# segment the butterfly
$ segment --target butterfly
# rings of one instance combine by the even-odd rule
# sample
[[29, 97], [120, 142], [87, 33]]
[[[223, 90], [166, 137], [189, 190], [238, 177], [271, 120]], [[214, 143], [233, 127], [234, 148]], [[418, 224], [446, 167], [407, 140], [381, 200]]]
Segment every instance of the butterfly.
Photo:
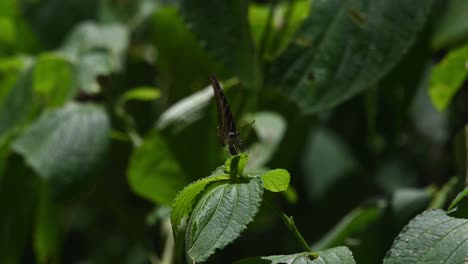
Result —
[[219, 142], [223, 147], [227, 145], [228, 153], [231, 155], [236, 155], [246, 151], [245, 145], [239, 133], [236, 128], [234, 121], [233, 116], [223, 91], [219, 83], [216, 78], [212, 75], [210, 75], [211, 82], [214, 90], [215, 99], [218, 116], [218, 138]]

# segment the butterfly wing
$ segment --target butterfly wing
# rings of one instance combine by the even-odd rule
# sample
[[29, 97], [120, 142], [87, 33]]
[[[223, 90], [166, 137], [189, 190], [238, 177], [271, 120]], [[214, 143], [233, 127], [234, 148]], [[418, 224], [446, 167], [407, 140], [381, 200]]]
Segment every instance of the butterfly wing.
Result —
[[232, 113], [230, 109], [224, 94], [219, 83], [216, 78], [211, 74], [210, 77], [214, 91], [216, 105], [218, 117], [218, 139], [221, 145], [224, 146], [228, 143], [228, 138], [229, 132], [236, 131], [235, 125], [233, 119]]

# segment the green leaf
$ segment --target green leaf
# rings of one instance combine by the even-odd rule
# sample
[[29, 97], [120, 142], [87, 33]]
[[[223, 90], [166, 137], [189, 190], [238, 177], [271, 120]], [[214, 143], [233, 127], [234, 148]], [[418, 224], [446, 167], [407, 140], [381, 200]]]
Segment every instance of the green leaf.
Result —
[[449, 52], [443, 60], [436, 66], [434, 68], [431, 76], [429, 92], [432, 102], [439, 111], [445, 110], [452, 98], [461, 87], [468, 74], [468, 45], [465, 45]]
[[36, 209], [36, 220], [34, 234], [34, 247], [37, 263], [58, 263], [59, 258], [60, 240], [60, 227], [58, 209], [53, 200], [49, 189], [46, 183], [42, 183], [40, 192], [38, 205]]
[[79, 89], [87, 93], [98, 93], [100, 90], [100, 86], [96, 78], [101, 75], [106, 75], [112, 73], [115, 69], [116, 66], [113, 63], [111, 59], [107, 54], [100, 52], [92, 52], [82, 56], [79, 61], [75, 63], [74, 71], [76, 83]]
[[468, 253], [468, 242], [467, 237], [468, 231], [468, 219], [461, 219], [449, 217], [443, 210], [429, 210], [419, 215], [409, 223], [395, 240], [393, 246], [387, 254], [384, 260], [383, 264], [394, 264], [403, 263], [407, 264], [418, 263], [463, 263]]
[[316, 252], [318, 253], [304, 252], [295, 254], [287, 255], [280, 255], [247, 259], [235, 262], [237, 264], [250, 264], [259, 263], [282, 264], [284, 263], [297, 264], [355, 264], [351, 251], [346, 247], [342, 246], [321, 251]]
[[468, 17], [468, 3], [463, 0], [447, 0], [442, 3], [441, 10], [438, 10], [440, 14], [435, 20], [433, 24], [434, 26], [434, 31], [432, 41], [432, 48], [436, 50], [459, 44], [468, 39], [468, 23], [466, 23], [466, 17]]
[[177, 194], [185, 185], [185, 175], [178, 162], [173, 155], [169, 146], [159, 133], [153, 131], [146, 136], [141, 146], [140, 146], [133, 151], [127, 173], [128, 177], [128, 181], [131, 188], [135, 193], [151, 201], [165, 205], [170, 205]]
[[347, 176], [347, 174], [357, 167], [357, 162], [347, 144], [337, 135], [330, 130], [322, 128], [313, 131], [306, 143], [306, 151], [303, 157], [302, 166], [307, 176], [305, 181], [309, 198], [313, 201], [321, 200], [333, 186], [342, 180]]
[[46, 53], [39, 56], [35, 65], [33, 81], [34, 91], [38, 94], [42, 96], [45, 101], [46, 105], [53, 106], [59, 106], [66, 102], [73, 94], [73, 68], [71, 63], [61, 56], [50, 53]]
[[28, 165], [32, 167], [40, 177], [51, 183], [52, 190], [64, 194], [71, 189], [88, 182], [105, 159], [109, 143], [110, 123], [106, 113], [101, 107], [93, 104], [85, 104], [69, 103], [62, 108], [44, 113], [20, 138], [13, 142], [12, 148], [24, 157]]
[[468, 187], [465, 187], [465, 189], [457, 195], [457, 196], [451, 204], [449, 208], [449, 215], [455, 217], [468, 219]]
[[351, 0], [347, 1], [333, 0], [313, 2], [310, 15], [283, 54], [271, 66], [267, 76], [268, 84], [282, 90], [295, 100], [305, 113], [312, 113], [331, 108], [346, 100], [374, 84], [389, 72], [401, 59], [415, 41], [423, 27], [431, 10], [433, 0], [413, 1], [399, 0], [390, 2], [385, 0], [368, 1], [364, 0]]
[[382, 214], [382, 210], [377, 207], [369, 207], [367, 208], [359, 208], [355, 209], [342, 218], [339, 223], [335, 226], [322, 238], [311, 247], [311, 248], [319, 250], [343, 244], [346, 238], [347, 238], [354, 234], [358, 233], [368, 227], [372, 223], [376, 222]]
[[152, 87], [137, 87], [126, 92], [121, 96], [121, 100], [124, 102], [131, 100], [147, 101], [151, 101], [159, 98], [160, 96], [160, 92], [159, 90]]
[[212, 54], [217, 61], [243, 80], [251, 85], [256, 82], [257, 64], [253, 42], [249, 29], [247, 14], [248, 8], [248, 1], [242, 0], [216, 1], [218, 0], [199, 1], [181, 0], [180, 11], [186, 22], [188, 27], [195, 35], [199, 42], [205, 49], [208, 53]]
[[172, 206], [171, 221], [174, 236], [178, 237], [177, 236], [180, 227], [183, 222], [184, 218], [188, 220], [188, 217], [192, 211], [195, 204], [197, 203], [199, 195], [204, 191], [209, 184], [220, 181], [225, 181], [230, 179], [230, 177], [227, 173], [222, 175], [216, 175], [201, 179], [185, 187], [177, 196]]
[[224, 167], [226, 172], [230, 174], [231, 177], [235, 178], [243, 175], [243, 172], [247, 163], [249, 159], [249, 154], [245, 153], [241, 153], [241, 154], [236, 155], [229, 158], [225, 161], [225, 165]]
[[455, 199], [453, 200], [448, 209], [448, 210], [452, 210], [455, 207], [460, 204], [462, 200], [464, 200], [468, 199], [468, 187], [465, 187], [465, 189], [457, 195]]
[[245, 228], [247, 224], [251, 222], [258, 211], [262, 200], [263, 191], [262, 184], [260, 177], [251, 178], [249, 183], [229, 183], [217, 185], [209, 190], [201, 199], [198, 203], [191, 216], [186, 238], [186, 248], [189, 256], [193, 261], [200, 262], [204, 261], [215, 252], [216, 249], [221, 249], [236, 239]]
[[276, 170], [271, 170], [261, 176], [263, 183], [264, 188], [270, 191], [275, 192], [281, 192], [287, 190], [289, 185], [290, 180], [290, 176], [289, 172], [283, 169], [274, 169]]

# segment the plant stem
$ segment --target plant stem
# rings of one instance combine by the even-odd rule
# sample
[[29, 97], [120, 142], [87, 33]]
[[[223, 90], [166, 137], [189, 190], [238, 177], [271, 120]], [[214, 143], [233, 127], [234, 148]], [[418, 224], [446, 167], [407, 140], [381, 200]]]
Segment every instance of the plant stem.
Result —
[[309, 252], [313, 252], [313, 251], [310, 247], [297, 228], [294, 221], [292, 216], [289, 216], [285, 213], [269, 199], [265, 199], [265, 200], [268, 206], [270, 206], [278, 215], [283, 221], [290, 231], [292, 232], [296, 239], [305, 251]]

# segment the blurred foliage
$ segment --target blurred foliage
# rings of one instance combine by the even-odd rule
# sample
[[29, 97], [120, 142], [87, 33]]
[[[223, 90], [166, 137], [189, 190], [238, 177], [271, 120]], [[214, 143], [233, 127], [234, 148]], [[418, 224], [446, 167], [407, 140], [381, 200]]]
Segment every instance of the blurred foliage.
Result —
[[[191, 230], [189, 245], [201, 240], [191, 255], [211, 263], [282, 263], [295, 259], [304, 263], [335, 263], [333, 257], [342, 256], [342, 263], [409, 263], [412, 256], [444, 263], [457, 263], [468, 250], [466, 246], [468, 210], [467, 202], [468, 72], [468, 2], [463, 0], [384, 1], [338, 0], [175, 1], [159, 0], [1, 0], [0, 10], [0, 263], [172, 263], [177, 260], [171, 230], [176, 230], [176, 241], [179, 226], [171, 227], [168, 209], [179, 192], [178, 206], [184, 198], [191, 201], [175, 213], [178, 224], [194, 210], [193, 224], [208, 226], [208, 230]], [[244, 216], [240, 231], [214, 244], [209, 239], [217, 233], [216, 223], [207, 223], [204, 214], [214, 213], [220, 222], [224, 218], [193, 202], [196, 197], [208, 203], [215, 198], [201, 195], [206, 189], [213, 193], [241, 191], [248, 186], [259, 187], [259, 177], [249, 183], [225, 184], [227, 173], [218, 171], [227, 153], [218, 145], [215, 107], [208, 74], [214, 74], [221, 80], [238, 128], [249, 147], [250, 159], [244, 171], [257, 175], [270, 171], [263, 178], [265, 188], [276, 192], [287, 189], [283, 196], [265, 192], [264, 197], [276, 201], [290, 215], [306, 240], [318, 254], [303, 253], [292, 235], [270, 208], [262, 205], [249, 211], [235, 206], [233, 210]], [[260, 201], [261, 192], [249, 192]], [[237, 236], [253, 218], [241, 237]], [[422, 244], [431, 249], [424, 253]]]

